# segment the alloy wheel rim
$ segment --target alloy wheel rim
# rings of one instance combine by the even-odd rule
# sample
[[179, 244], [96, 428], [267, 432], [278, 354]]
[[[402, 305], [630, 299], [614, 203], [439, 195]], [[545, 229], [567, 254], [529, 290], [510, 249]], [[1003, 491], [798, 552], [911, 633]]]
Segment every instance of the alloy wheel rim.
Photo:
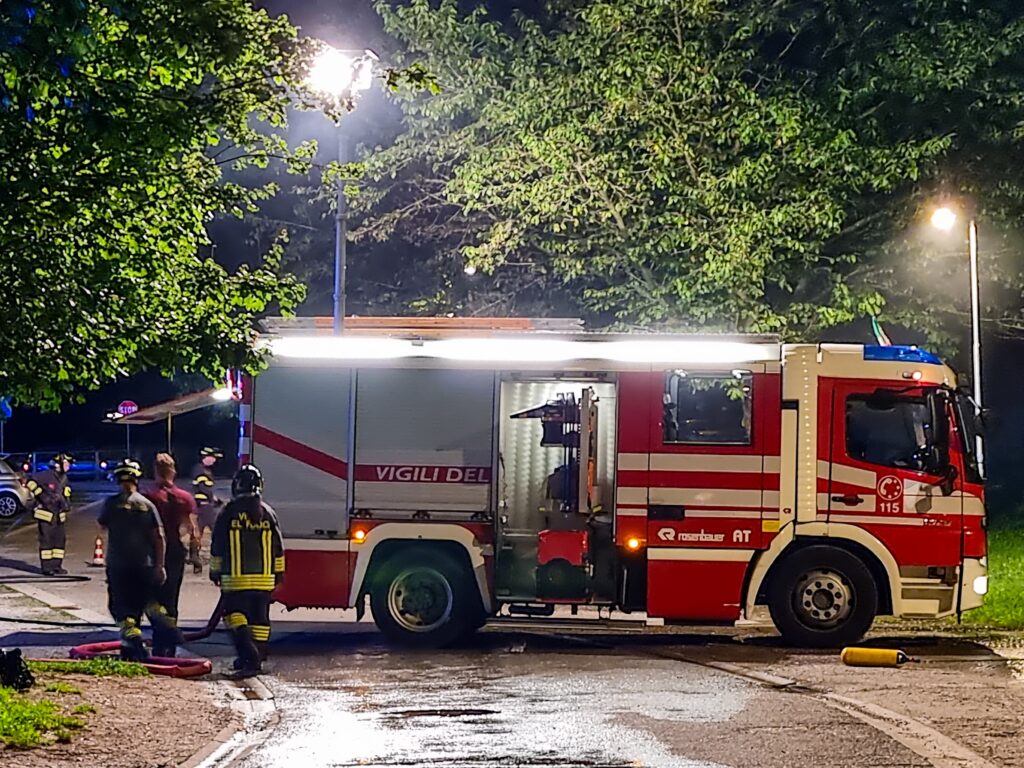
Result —
[[454, 599], [451, 587], [446, 578], [439, 572], [431, 568], [408, 568], [393, 579], [388, 591], [388, 608], [393, 619], [405, 630], [418, 633], [426, 633], [436, 629], [448, 621], [452, 612]]
[[848, 618], [852, 611], [855, 602], [853, 588], [842, 574], [832, 569], [823, 568], [807, 572], [798, 581], [794, 596], [794, 606], [802, 622], [809, 627], [823, 629], [835, 627]]

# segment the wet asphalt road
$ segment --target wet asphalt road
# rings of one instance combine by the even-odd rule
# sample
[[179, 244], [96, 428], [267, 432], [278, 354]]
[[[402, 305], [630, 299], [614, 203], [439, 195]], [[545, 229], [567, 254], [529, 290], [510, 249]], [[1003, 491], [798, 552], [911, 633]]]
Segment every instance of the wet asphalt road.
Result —
[[487, 634], [472, 648], [421, 653], [388, 649], [372, 633], [325, 645], [293, 641], [275, 648], [272, 673], [265, 678], [274, 691], [281, 721], [268, 739], [239, 764], [247, 768], [286, 766], [396, 766], [421, 768], [514, 766], [694, 768], [899, 766], [921, 768], [929, 764], [861, 722], [787, 692], [774, 690], [717, 670], [653, 656], [641, 649], [593, 649], [567, 639], [525, 637], [519, 635]]
[[743, 709], [749, 684], [705, 669], [660, 659], [630, 659], [626, 665], [621, 657], [531, 650], [515, 639], [463, 651], [423, 653], [399, 652], [371, 644], [321, 656], [317, 665], [298, 655], [277, 659], [272, 683], [283, 721], [266, 745], [242, 765], [249, 767], [286, 765], [375, 766], [636, 766], [702, 768], [716, 764], [679, 758], [642, 730], [621, 723], [624, 716], [639, 715], [665, 721], [725, 721]]

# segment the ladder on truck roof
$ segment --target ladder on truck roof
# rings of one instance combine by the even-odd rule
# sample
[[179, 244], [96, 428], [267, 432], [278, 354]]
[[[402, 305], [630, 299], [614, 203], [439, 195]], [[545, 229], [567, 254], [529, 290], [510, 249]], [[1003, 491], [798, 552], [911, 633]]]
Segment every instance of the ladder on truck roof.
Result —
[[[413, 335], [424, 337], [504, 332], [584, 333], [584, 322], [579, 318], [510, 318], [488, 317], [347, 317], [344, 325], [345, 333], [363, 335]], [[260, 321], [264, 331], [273, 335], [328, 335], [333, 333], [333, 317], [270, 317]]]

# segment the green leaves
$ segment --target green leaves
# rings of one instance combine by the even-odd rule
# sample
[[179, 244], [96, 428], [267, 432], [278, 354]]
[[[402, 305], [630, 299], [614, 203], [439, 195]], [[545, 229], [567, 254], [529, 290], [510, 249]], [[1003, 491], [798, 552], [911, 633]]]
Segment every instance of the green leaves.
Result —
[[[358, 234], [367, 238], [400, 236], [515, 285], [524, 263], [549, 293], [560, 295], [566, 280], [577, 308], [599, 322], [778, 333], [787, 338], [818, 338], [823, 331], [874, 315], [908, 324], [945, 343], [949, 328], [962, 326], [965, 292], [952, 290], [960, 244], [935, 245], [919, 225], [930, 199], [941, 193], [967, 192], [992, 230], [1010, 238], [1022, 213], [1020, 124], [1024, 124], [1024, 11], [1008, 0], [999, 0], [969, 15], [956, 5], [922, 0], [896, 5], [868, 0], [679, 3], [666, 0], [609, 0], [559, 4], [559, 10], [515, 27], [494, 22], [481, 9], [463, 16], [455, 0], [413, 2], [379, 6], [386, 27], [406, 49], [405, 59], [438, 74], [441, 94], [401, 98], [407, 129], [393, 147], [367, 160], [371, 185], [354, 204], [367, 217]], [[1021, 326], [1023, 277], [990, 258], [983, 271], [998, 285], [1003, 327]], [[928, 272], [951, 278], [938, 286]]]
[[[6, 268], [4, 293], [0, 303], [0, 391], [12, 393], [19, 402], [55, 408], [81, 390], [149, 367], [196, 372], [218, 380], [227, 366], [255, 366], [253, 320], [268, 312], [288, 311], [302, 299], [303, 289], [293, 278], [279, 276], [274, 259], [229, 272], [210, 259], [206, 223], [225, 212], [243, 213], [275, 190], [237, 177], [227, 184], [221, 175], [225, 159], [239, 170], [263, 163], [268, 155], [289, 159], [289, 148], [266, 126], [284, 124], [292, 87], [298, 88], [311, 48], [284, 19], [274, 19], [245, 0], [211, 0], [189, 4], [135, 0], [83, 3], [35, 0], [33, 18], [26, 14], [27, 3], [11, 0], [0, 5], [0, 24], [16, 41], [0, 49], [0, 164], [4, 174], [0, 208], [0, 247]], [[297, 158], [308, 165], [308, 151]]]

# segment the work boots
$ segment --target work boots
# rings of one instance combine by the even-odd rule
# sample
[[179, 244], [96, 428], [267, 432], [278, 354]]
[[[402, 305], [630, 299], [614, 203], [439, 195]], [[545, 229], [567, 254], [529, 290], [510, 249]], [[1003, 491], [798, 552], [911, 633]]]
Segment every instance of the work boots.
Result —
[[233, 667], [237, 672], [239, 677], [248, 677], [257, 675], [262, 672], [260, 655], [259, 650], [253, 640], [250, 628], [245, 625], [232, 630], [232, 636], [238, 657]]

